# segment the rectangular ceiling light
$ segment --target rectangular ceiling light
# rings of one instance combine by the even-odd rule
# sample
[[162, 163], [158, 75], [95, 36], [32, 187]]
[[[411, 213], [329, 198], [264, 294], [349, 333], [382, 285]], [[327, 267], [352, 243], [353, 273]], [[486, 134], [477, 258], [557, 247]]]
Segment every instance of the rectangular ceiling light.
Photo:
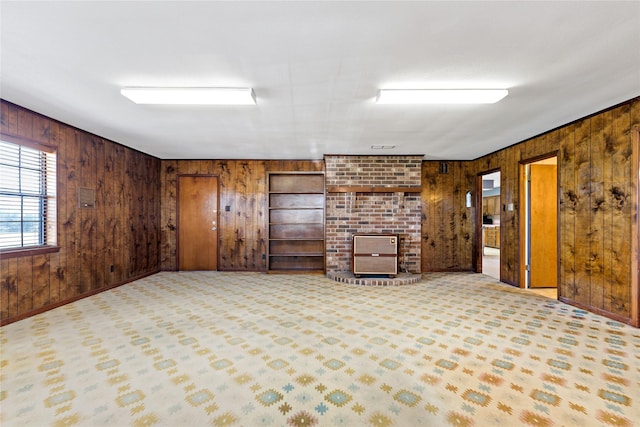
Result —
[[131, 87], [121, 89], [121, 94], [137, 104], [158, 104], [181, 105], [256, 105], [255, 95], [252, 88], [234, 88], [204, 87], [200, 88], [190, 87], [185, 88], [173, 87]]
[[484, 104], [497, 102], [507, 96], [509, 90], [503, 89], [380, 89], [377, 96], [376, 102], [379, 104]]

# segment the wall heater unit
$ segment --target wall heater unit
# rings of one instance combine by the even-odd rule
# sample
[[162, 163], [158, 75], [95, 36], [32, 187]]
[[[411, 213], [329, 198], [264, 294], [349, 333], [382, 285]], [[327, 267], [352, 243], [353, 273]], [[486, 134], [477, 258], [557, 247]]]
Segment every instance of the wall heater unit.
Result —
[[357, 234], [353, 236], [353, 246], [352, 250], [353, 258], [353, 273], [357, 278], [364, 274], [371, 275], [387, 275], [393, 278], [398, 272], [398, 236], [394, 234]]

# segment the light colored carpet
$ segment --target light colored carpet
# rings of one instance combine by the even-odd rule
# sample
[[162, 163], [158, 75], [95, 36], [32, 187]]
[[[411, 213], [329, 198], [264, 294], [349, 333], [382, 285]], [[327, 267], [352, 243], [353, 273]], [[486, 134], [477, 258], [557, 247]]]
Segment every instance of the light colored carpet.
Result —
[[2, 426], [257, 426], [631, 426], [640, 423], [640, 334], [639, 330], [543, 297], [502, 285], [487, 276], [474, 274], [427, 274], [419, 284], [397, 287], [361, 287], [333, 282], [319, 275], [279, 275], [209, 272], [177, 273], [161, 273], [2, 328], [2, 391], [0, 397]]

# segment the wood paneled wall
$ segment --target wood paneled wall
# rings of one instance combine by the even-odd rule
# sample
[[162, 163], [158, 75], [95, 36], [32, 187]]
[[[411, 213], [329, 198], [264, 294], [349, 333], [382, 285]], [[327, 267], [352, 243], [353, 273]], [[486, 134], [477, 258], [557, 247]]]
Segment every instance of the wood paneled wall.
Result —
[[634, 175], [638, 174], [637, 166], [633, 165], [632, 128], [640, 125], [640, 97], [623, 104], [497, 152], [474, 161], [472, 168], [477, 174], [500, 167], [502, 181], [501, 194], [503, 204], [514, 203], [514, 211], [502, 212], [501, 221], [502, 242], [501, 249], [501, 276], [503, 281], [517, 286], [521, 284], [519, 255], [520, 243], [518, 210], [521, 205], [518, 188], [519, 163], [557, 151], [558, 161], [560, 211], [559, 216], [560, 273], [559, 290], [561, 300], [627, 323], [638, 314], [632, 312], [632, 275], [638, 275], [632, 269], [632, 238], [633, 222], [637, 221], [638, 203], [632, 203], [634, 191]]
[[476, 173], [472, 168], [472, 162], [453, 161], [445, 162], [448, 166], [448, 173], [440, 173], [440, 162], [428, 161], [422, 163], [422, 271], [473, 271], [473, 253], [476, 207], [466, 208], [466, 193], [474, 189]]
[[[0, 262], [0, 315], [3, 323], [69, 300], [120, 284], [159, 270], [160, 163], [158, 159], [40, 115], [5, 101], [1, 101], [1, 130], [3, 134], [27, 139], [56, 148], [57, 168], [57, 236], [58, 252], [16, 257], [2, 255]], [[95, 208], [78, 208], [78, 187], [95, 189], [96, 201]]]
[[[162, 202], [161, 225], [161, 266], [163, 270], [175, 270], [177, 265], [176, 252], [176, 216], [177, 176], [183, 174], [210, 174], [219, 176], [219, 221], [218, 225], [219, 247], [219, 270], [234, 271], [266, 271], [266, 260], [261, 257], [266, 254], [267, 224], [267, 193], [266, 176], [268, 171], [323, 171], [324, 161], [264, 160], [163, 160], [161, 164]], [[229, 205], [229, 211], [224, 210]]]
[[[176, 270], [176, 187], [178, 174], [212, 174], [218, 176], [220, 185], [219, 270], [264, 271], [267, 234], [266, 172], [271, 171], [323, 171], [324, 161], [200, 160], [159, 160], [2, 101], [2, 132], [58, 147], [58, 234], [59, 252], [19, 258], [3, 258], [0, 265], [1, 293], [0, 312], [4, 320], [121, 283], [158, 270]], [[502, 204], [513, 204], [515, 209], [501, 214], [501, 278], [508, 283], [520, 286], [519, 164], [524, 161], [557, 151], [560, 182], [560, 295], [564, 301], [628, 323], [634, 317], [632, 299], [632, 250], [631, 241], [638, 210], [637, 202], [632, 203], [634, 173], [631, 129], [640, 125], [640, 97], [626, 103], [473, 161], [450, 161], [448, 174], [440, 174], [440, 162], [424, 162], [422, 166], [422, 271], [472, 271], [475, 267], [474, 249], [480, 244], [475, 233], [476, 207], [466, 208], [466, 191], [475, 191], [477, 175], [500, 168]], [[76, 207], [78, 187], [96, 188], [97, 208], [89, 210]]]

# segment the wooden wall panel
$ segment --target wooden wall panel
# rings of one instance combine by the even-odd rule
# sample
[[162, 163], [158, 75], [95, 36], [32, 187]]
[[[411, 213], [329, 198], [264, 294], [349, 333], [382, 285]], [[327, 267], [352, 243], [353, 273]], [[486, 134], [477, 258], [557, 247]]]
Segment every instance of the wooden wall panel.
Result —
[[[631, 291], [630, 287], [631, 279], [631, 257], [635, 255], [631, 253], [632, 226], [633, 216], [638, 207], [630, 205], [633, 199], [631, 195], [633, 176], [639, 172], [633, 169], [632, 163], [633, 155], [633, 145], [631, 133], [631, 127], [630, 104], [620, 108], [612, 114], [611, 161], [615, 165], [612, 176], [610, 181], [606, 183], [608, 199], [612, 212], [612, 222], [611, 227], [607, 232], [613, 236], [610, 251], [612, 255], [610, 311], [626, 317], [631, 316]], [[640, 103], [636, 103], [635, 108], [640, 107]]]
[[[235, 161], [222, 161], [217, 164], [214, 170], [218, 171], [219, 183], [220, 192], [219, 193], [219, 226], [218, 230], [219, 246], [219, 263], [218, 268], [221, 270], [233, 270], [232, 266], [236, 263], [234, 250], [235, 246], [235, 220], [237, 215], [241, 213], [242, 209], [236, 204], [234, 187], [234, 183], [236, 175]], [[187, 165], [182, 162], [181, 169], [189, 170]], [[227, 211], [227, 205], [229, 210]]]
[[107, 251], [106, 242], [106, 219], [113, 214], [107, 207], [106, 182], [106, 175], [108, 166], [105, 149], [105, 141], [101, 138], [94, 137], [92, 140], [93, 151], [96, 159], [99, 159], [100, 164], [96, 164], [95, 183], [96, 197], [95, 220], [95, 248], [94, 252], [95, 274], [92, 285], [92, 289], [99, 289], [102, 285], [109, 282], [107, 271], [105, 267]]
[[17, 297], [17, 258], [12, 258], [10, 259], [0, 259], [0, 270], [2, 273], [2, 283], [0, 283], [0, 315], [2, 319], [18, 314]]
[[[79, 210], [80, 222], [80, 228], [78, 236], [80, 257], [81, 264], [87, 267], [79, 270], [79, 279], [80, 293], [87, 293], [100, 283], [93, 283], [93, 278], [96, 278], [97, 260], [98, 255], [96, 241], [98, 231], [96, 228], [96, 216], [97, 202], [95, 207], [84, 207], [80, 206]], [[97, 192], [96, 185], [96, 174], [97, 160], [92, 139], [92, 135], [85, 133], [78, 133], [80, 156], [79, 172], [81, 187], [87, 189]]]
[[564, 134], [561, 138], [564, 142], [558, 156], [558, 164], [560, 179], [560, 190], [559, 194], [560, 202], [560, 238], [559, 258], [560, 266], [560, 275], [558, 287], [558, 295], [574, 300], [575, 296], [575, 274], [576, 270], [575, 259], [576, 209], [577, 203], [577, 193], [574, 176], [575, 147], [573, 125], [564, 129]]
[[[505, 162], [501, 167], [501, 209], [500, 220], [501, 230], [500, 234], [501, 238], [501, 280], [507, 283], [514, 284], [519, 283], [519, 246], [520, 242], [519, 229], [519, 219], [517, 213], [519, 207], [518, 176], [518, 166], [521, 159], [520, 151], [520, 147], [511, 147], [505, 151]], [[509, 205], [512, 205], [513, 209], [509, 210]]]
[[33, 257], [29, 256], [27, 257], [22, 257], [17, 259], [17, 282], [16, 284], [17, 292], [18, 313], [26, 312], [34, 308], [33, 303], [34, 297], [33, 288], [34, 290], [33, 275]]
[[589, 265], [591, 296], [589, 304], [595, 307], [603, 307], [605, 287], [604, 265], [605, 259], [605, 239], [609, 233], [605, 233], [605, 222], [606, 208], [604, 192], [605, 175], [604, 170], [605, 160], [607, 156], [604, 149], [604, 140], [605, 122], [608, 114], [604, 113], [591, 118], [590, 161], [590, 178], [591, 182], [590, 191], [590, 224], [588, 236], [589, 242]]
[[577, 192], [576, 217], [575, 254], [576, 273], [575, 278], [575, 301], [581, 304], [588, 305], [590, 301], [590, 242], [589, 237], [591, 222], [590, 200], [591, 182], [589, 139], [590, 129], [590, 119], [585, 119], [575, 125], [574, 132], [575, 156], [575, 185]]
[[[3, 324], [69, 300], [125, 282], [139, 276], [159, 271], [159, 246], [160, 188], [158, 182], [160, 175], [160, 160], [30, 111], [5, 101], [0, 101], [0, 131], [10, 136], [26, 138], [55, 148], [57, 161], [57, 241], [59, 252], [19, 256], [4, 254], [0, 256], [0, 319]], [[80, 187], [94, 189], [96, 193], [96, 207], [91, 209], [78, 207], [78, 191]], [[131, 211], [128, 204], [135, 205]], [[138, 242], [143, 242], [142, 247], [138, 247]]]
[[22, 136], [31, 140], [36, 140], [33, 136], [33, 115], [27, 110], [21, 109], [17, 111], [18, 120], [17, 121], [17, 135]]
[[475, 221], [476, 209], [472, 202], [472, 208], [467, 207], [466, 200], [467, 191], [473, 195], [476, 181], [476, 175], [471, 169], [471, 164], [468, 162], [456, 162], [457, 166], [455, 171], [456, 175], [454, 194], [457, 215], [456, 220], [456, 226], [458, 261], [458, 269], [473, 271], [473, 236], [475, 229]]
[[160, 262], [162, 269], [171, 271], [176, 270], [177, 266], [176, 261], [176, 250], [177, 246], [176, 235], [176, 229], [177, 221], [176, 217], [177, 201], [176, 197], [177, 181], [177, 175], [178, 161], [162, 161], [161, 170], [161, 203], [160, 236], [161, 240], [160, 249]]
[[60, 247], [59, 252], [52, 257], [51, 274], [51, 278], [52, 286], [56, 287], [58, 291], [52, 291], [51, 303], [55, 303], [66, 299], [66, 291], [68, 284], [67, 280], [68, 278], [66, 261], [71, 255], [67, 244], [66, 243], [68, 226], [66, 224], [67, 220], [68, 190], [63, 184], [63, 177], [67, 177], [66, 163], [62, 160], [66, 158], [67, 142], [67, 127], [57, 122], [51, 121], [51, 137], [50, 141], [51, 145], [58, 147], [57, 154], [57, 173], [58, 177], [57, 188], [57, 241]]
[[447, 162], [449, 166], [449, 173], [440, 173], [440, 162], [427, 161], [422, 163], [422, 210], [421, 251], [422, 257], [421, 272], [438, 271], [473, 271], [473, 237], [475, 222], [475, 208], [466, 208], [466, 192], [474, 191], [476, 175], [469, 162], [463, 162], [455, 161]]
[[116, 220], [117, 214], [114, 209], [115, 203], [115, 187], [116, 183], [115, 172], [115, 145], [111, 144], [103, 144], [105, 164], [104, 162], [104, 174], [100, 181], [101, 192], [102, 196], [101, 204], [104, 210], [104, 214], [102, 218], [104, 230], [103, 236], [104, 242], [104, 260], [103, 267], [105, 277], [109, 277], [113, 278], [115, 272], [111, 271], [110, 266], [115, 264], [116, 255], [115, 248], [115, 243], [117, 239], [116, 228]]
[[0, 103], [0, 121], [1, 131], [4, 133], [13, 134], [17, 134], [17, 120], [18, 110], [12, 107], [6, 103]]
[[[629, 323], [636, 314], [632, 313], [632, 274], [638, 274], [631, 271], [632, 250], [631, 239], [638, 238], [632, 235], [632, 226], [638, 207], [632, 200], [634, 173], [631, 128], [640, 121], [640, 97], [625, 103], [471, 162], [476, 173], [482, 173], [500, 167], [503, 177], [502, 204], [514, 203], [516, 210], [520, 208], [518, 189], [518, 162], [557, 151], [560, 183], [559, 252], [560, 273], [559, 294], [562, 301]], [[519, 286], [521, 281], [518, 252], [520, 243], [518, 215], [507, 211], [501, 220], [502, 256], [501, 272], [503, 281]]]
[[[175, 270], [177, 265], [176, 254], [176, 210], [177, 176], [184, 174], [209, 174], [218, 176], [220, 189], [219, 196], [219, 263], [218, 268], [222, 271], [266, 271], [266, 261], [261, 256], [266, 253], [267, 222], [266, 207], [266, 179], [267, 171], [323, 171], [324, 161], [269, 160], [162, 160], [160, 180], [162, 203], [160, 234], [161, 238], [160, 249], [161, 266], [163, 270]], [[227, 205], [230, 211], [224, 210]]]
[[66, 242], [68, 249], [71, 253], [68, 259], [69, 287], [66, 297], [70, 298], [83, 293], [80, 275], [81, 267], [82, 263], [81, 258], [81, 244], [80, 240], [82, 223], [80, 211], [78, 204], [78, 193], [80, 186], [81, 179], [80, 158], [80, 143], [77, 130], [69, 130], [70, 135], [66, 142], [67, 146], [66, 154], [68, 156], [59, 160], [66, 165], [67, 177], [59, 177], [59, 180], [66, 179], [63, 184], [67, 198], [67, 219], [64, 225], [66, 229], [62, 229], [66, 237]]
[[61, 285], [62, 281], [59, 273], [61, 265], [61, 256], [60, 252], [57, 252], [49, 254], [48, 270], [49, 290], [49, 304], [53, 304], [60, 301], [60, 293]]
[[421, 252], [422, 256], [421, 271], [424, 272], [435, 271], [437, 267], [441, 265], [437, 260], [438, 252], [437, 248], [439, 241], [436, 235], [436, 207], [439, 196], [439, 189], [437, 177], [438, 171], [438, 162], [423, 162], [422, 169], [422, 191], [421, 195], [422, 201]]
[[[45, 305], [79, 296], [91, 289], [99, 289], [160, 269], [175, 270], [176, 175], [190, 173], [213, 174], [220, 176], [220, 270], [264, 271], [262, 254], [266, 252], [266, 171], [323, 170], [323, 161], [187, 160], [159, 160], [23, 109], [4, 101], [0, 103], [2, 132], [25, 137], [57, 147], [59, 187], [58, 196], [58, 241], [61, 252], [44, 256], [2, 259], [0, 312], [3, 319], [14, 317]], [[630, 127], [640, 122], [640, 101], [636, 98], [625, 104], [476, 160], [467, 162], [450, 162], [450, 174], [443, 178], [436, 173], [439, 162], [423, 162], [423, 188], [422, 271], [473, 269], [474, 226], [475, 214], [464, 206], [466, 191], [473, 190], [476, 174], [499, 168], [503, 176], [503, 204], [514, 203], [514, 212], [502, 212], [502, 274], [505, 281], [516, 285], [520, 283], [519, 249], [520, 241], [517, 210], [520, 206], [518, 187], [518, 162], [559, 150], [560, 202], [560, 295], [564, 301], [623, 320], [630, 317], [630, 265], [631, 247], [628, 237], [637, 207], [631, 204], [632, 178]], [[91, 214], [77, 207], [77, 189], [92, 185], [97, 189], [97, 207]]]
[[[612, 294], [613, 286], [611, 278], [613, 277], [612, 264], [614, 254], [612, 250], [614, 242], [614, 237], [612, 233], [608, 233], [607, 230], [611, 230], [613, 226], [613, 210], [604, 183], [612, 181], [615, 167], [612, 154], [615, 149], [613, 142], [613, 115], [611, 111], [607, 111], [601, 115], [602, 121], [601, 133], [599, 136], [600, 154], [596, 157], [602, 160], [602, 186], [598, 186], [602, 191], [600, 196], [602, 201], [599, 207], [602, 217], [602, 236], [601, 240], [602, 244], [602, 269], [601, 273], [602, 277], [602, 289], [601, 291], [602, 299], [597, 305], [601, 307], [606, 311], [611, 311]], [[597, 295], [600, 296], [599, 290]]]
[[438, 195], [436, 202], [436, 222], [438, 226], [436, 237], [440, 243], [439, 247], [441, 255], [445, 263], [449, 264], [446, 268], [453, 269], [457, 257], [454, 253], [454, 226], [455, 222], [454, 201], [453, 195], [451, 191], [454, 183], [453, 162], [449, 162], [449, 173], [443, 174], [438, 174], [438, 184], [446, 191], [441, 191]]
[[160, 208], [161, 200], [159, 188], [160, 176], [160, 162], [151, 157], [145, 156], [146, 168], [152, 172], [145, 175], [145, 191], [147, 192], [146, 205], [147, 228], [145, 235], [149, 252], [146, 265], [141, 272], [142, 275], [146, 271], [159, 269], [160, 247]]
[[32, 261], [33, 304], [34, 307], [42, 307], [48, 305], [50, 302], [50, 274], [49, 270], [50, 264], [50, 254], [43, 254], [39, 255], [33, 256]]
[[135, 273], [135, 266], [136, 258], [140, 257], [142, 254], [136, 250], [140, 244], [138, 239], [137, 228], [135, 221], [135, 212], [137, 208], [137, 201], [134, 193], [135, 187], [134, 183], [136, 178], [135, 173], [136, 168], [135, 157], [129, 152], [125, 152], [125, 169], [124, 196], [123, 211], [125, 224], [125, 232], [132, 237], [124, 244], [124, 253], [130, 255], [123, 258], [123, 267], [126, 276], [133, 276]]

